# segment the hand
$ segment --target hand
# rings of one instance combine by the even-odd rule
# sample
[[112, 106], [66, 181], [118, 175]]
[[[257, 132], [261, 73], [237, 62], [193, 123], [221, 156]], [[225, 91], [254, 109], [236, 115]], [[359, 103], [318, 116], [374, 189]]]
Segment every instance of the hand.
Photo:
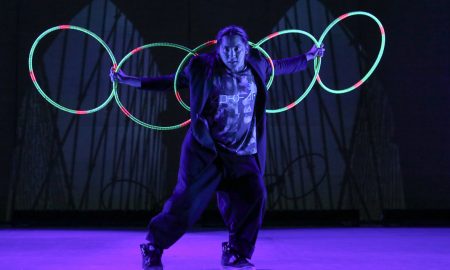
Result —
[[118, 83], [127, 85], [135, 87], [141, 87], [141, 83], [139, 78], [131, 76], [130, 76], [125, 73], [120, 69], [116, 72], [114, 67], [111, 67], [109, 77], [110, 75], [111, 82], [117, 81], [116, 82]]
[[307, 61], [309, 61], [317, 57], [323, 57], [325, 50], [323, 43], [320, 47], [318, 47], [314, 44], [312, 47], [306, 54]]
[[115, 82], [120, 83], [125, 83], [123, 82], [127, 80], [126, 79], [127, 76], [120, 68], [116, 74], [115, 69], [114, 67], [111, 67], [109, 77], [110, 75], [111, 82], [117, 81]]

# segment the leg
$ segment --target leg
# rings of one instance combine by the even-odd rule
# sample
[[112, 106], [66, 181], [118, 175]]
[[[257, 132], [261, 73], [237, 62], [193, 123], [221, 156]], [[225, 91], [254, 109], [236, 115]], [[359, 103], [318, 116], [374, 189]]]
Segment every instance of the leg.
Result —
[[218, 185], [222, 178], [219, 160], [217, 159], [205, 167], [201, 172], [194, 176], [191, 175], [188, 166], [180, 165], [178, 176], [178, 181], [171, 197], [166, 202], [161, 213], [160, 213], [152, 219], [148, 227], [149, 231], [147, 238], [149, 242], [153, 243], [161, 248], [166, 249], [174, 243], [197, 221], [201, 214], [207, 206]]
[[252, 256], [258, 233], [261, 226], [265, 209], [266, 191], [261, 171], [254, 156], [231, 156], [227, 153], [225, 156], [221, 155], [225, 172], [225, 177], [221, 184], [217, 193], [218, 205], [220, 211], [230, 233], [229, 238], [230, 245], [241, 254], [249, 259]]

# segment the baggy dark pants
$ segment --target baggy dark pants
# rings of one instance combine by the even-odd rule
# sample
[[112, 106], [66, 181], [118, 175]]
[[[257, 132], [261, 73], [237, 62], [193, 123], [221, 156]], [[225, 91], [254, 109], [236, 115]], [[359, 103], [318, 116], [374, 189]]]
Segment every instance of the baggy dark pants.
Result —
[[166, 202], [161, 213], [156, 216], [149, 222], [147, 240], [164, 249], [168, 248], [176, 242], [198, 219], [207, 206], [213, 194], [216, 193], [220, 212], [229, 231], [229, 241], [232, 247], [242, 255], [251, 258], [259, 230], [261, 226], [265, 209], [266, 191], [262, 174], [255, 155], [240, 156], [222, 151], [213, 162], [194, 177], [190, 176], [188, 170], [181, 165], [178, 175], [178, 181], [172, 195]]

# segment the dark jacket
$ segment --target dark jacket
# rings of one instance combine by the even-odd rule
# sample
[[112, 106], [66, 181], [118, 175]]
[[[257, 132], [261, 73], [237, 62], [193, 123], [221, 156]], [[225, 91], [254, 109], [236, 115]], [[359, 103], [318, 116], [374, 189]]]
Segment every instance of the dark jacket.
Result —
[[[190, 106], [191, 124], [183, 142], [180, 163], [180, 172], [183, 172], [194, 178], [201, 173], [203, 169], [213, 161], [217, 155], [217, 149], [214, 141], [211, 136], [206, 118], [201, 115], [213, 86], [213, 77], [221, 72], [225, 67], [223, 63], [215, 53], [208, 53], [199, 55], [193, 58], [180, 77], [177, 86], [181, 87], [185, 87], [189, 86], [190, 92]], [[255, 49], [251, 49], [246, 60], [247, 64], [251, 69], [254, 76], [257, 87], [257, 92], [254, 112], [256, 116], [257, 128], [257, 151], [259, 165], [262, 173], [264, 173], [266, 156], [266, 115], [265, 111], [266, 97], [266, 84], [270, 77], [271, 73], [271, 67], [268, 60]], [[273, 61], [275, 69], [275, 75], [289, 74], [306, 69], [307, 63], [305, 54], [295, 57], [282, 59]], [[168, 75], [159, 77], [141, 78], [141, 88], [151, 90], [173, 90], [174, 75]]]

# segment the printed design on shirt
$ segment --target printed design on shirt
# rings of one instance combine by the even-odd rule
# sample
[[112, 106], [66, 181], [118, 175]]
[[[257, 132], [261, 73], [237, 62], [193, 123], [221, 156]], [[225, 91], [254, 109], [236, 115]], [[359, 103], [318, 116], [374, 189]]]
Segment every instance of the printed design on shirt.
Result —
[[213, 81], [214, 90], [210, 98], [212, 107], [211, 114], [212, 121], [210, 125], [213, 137], [223, 146], [239, 154], [251, 154], [256, 153], [256, 125], [253, 116], [254, 106], [257, 92], [257, 88], [251, 70], [247, 70], [237, 74], [228, 72], [215, 77]]
[[[226, 118], [226, 123], [221, 133], [237, 132], [240, 126], [237, 125], [238, 121], [242, 121], [246, 124], [250, 123], [253, 115], [253, 108], [257, 90], [254, 82], [248, 80], [247, 76], [243, 76], [235, 80], [236, 85], [232, 85], [233, 82], [227, 81], [224, 84], [228, 87], [236, 89], [234, 94], [219, 94], [218, 107], [215, 119]], [[243, 114], [241, 118], [241, 113]]]

